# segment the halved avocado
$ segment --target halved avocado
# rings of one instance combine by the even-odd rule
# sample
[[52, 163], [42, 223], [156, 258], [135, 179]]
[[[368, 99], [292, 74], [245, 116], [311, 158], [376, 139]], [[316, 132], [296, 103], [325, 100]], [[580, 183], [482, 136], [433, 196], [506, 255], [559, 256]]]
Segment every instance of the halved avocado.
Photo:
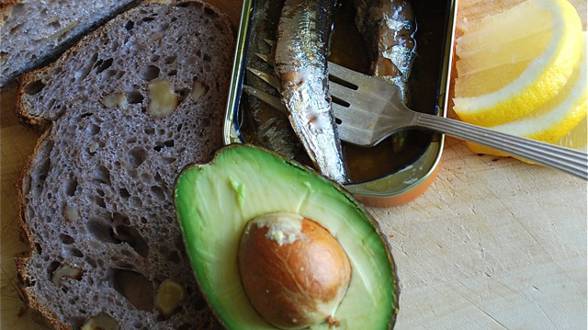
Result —
[[[242, 285], [238, 263], [239, 242], [247, 223], [252, 219], [265, 214], [280, 212], [294, 213], [316, 221], [334, 236], [347, 254], [352, 270], [350, 283], [346, 293], [334, 315], [340, 329], [391, 329], [396, 317], [398, 302], [398, 292], [393, 262], [389, 248], [373, 219], [352, 197], [337, 185], [308, 169], [257, 147], [242, 145], [227, 146], [219, 152], [210, 164], [188, 166], [177, 179], [175, 194], [176, 210], [189, 258], [198, 283], [209, 304], [225, 327], [232, 329], [276, 329], [260, 316], [252, 306]], [[314, 329], [328, 329], [329, 325], [325, 323], [310, 327]]]

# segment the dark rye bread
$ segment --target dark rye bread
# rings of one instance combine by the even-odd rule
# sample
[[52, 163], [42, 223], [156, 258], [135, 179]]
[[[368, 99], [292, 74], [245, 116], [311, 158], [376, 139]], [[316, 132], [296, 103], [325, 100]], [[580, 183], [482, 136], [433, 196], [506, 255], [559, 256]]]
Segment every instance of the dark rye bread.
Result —
[[136, 0], [38, 0], [0, 0], [0, 86], [4, 85], [18, 75], [40, 65], [57, 56], [77, 39], [92, 29], [138, 1]]
[[[60, 329], [77, 329], [93, 316], [106, 314], [115, 319], [121, 329], [197, 329], [215, 327], [215, 322], [196, 286], [176, 221], [172, 195], [175, 178], [182, 168], [191, 162], [207, 162], [222, 143], [221, 130], [232, 59], [234, 38], [228, 19], [209, 6], [198, 2], [164, 4], [147, 2], [118, 16], [83, 39], [51, 65], [25, 75], [22, 80], [19, 98], [19, 113], [30, 123], [48, 123], [48, 130], [40, 140], [21, 183], [22, 205], [22, 227], [31, 249], [31, 255], [17, 260], [17, 267], [25, 299], [29, 306], [41, 312], [53, 327]], [[160, 284], [169, 279], [185, 288], [186, 297], [171, 316], [165, 317], [153, 305], [153, 298]], [[171, 86], [178, 100], [177, 108], [166, 116], [152, 111], [153, 104], [161, 101], [151, 88], [156, 85]]]

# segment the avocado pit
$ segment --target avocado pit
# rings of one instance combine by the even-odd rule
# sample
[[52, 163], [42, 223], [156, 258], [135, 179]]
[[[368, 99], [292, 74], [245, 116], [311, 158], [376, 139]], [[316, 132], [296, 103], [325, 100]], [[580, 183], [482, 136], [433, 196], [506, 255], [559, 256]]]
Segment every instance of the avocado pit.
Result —
[[242, 235], [238, 255], [239, 269], [244, 289], [253, 307], [268, 323], [283, 329], [299, 329], [325, 322], [334, 323], [333, 315], [344, 296], [349, 285], [351, 276], [351, 267], [347, 255], [339, 243], [331, 233], [315, 221], [294, 213], [272, 213], [257, 217], [248, 222]]

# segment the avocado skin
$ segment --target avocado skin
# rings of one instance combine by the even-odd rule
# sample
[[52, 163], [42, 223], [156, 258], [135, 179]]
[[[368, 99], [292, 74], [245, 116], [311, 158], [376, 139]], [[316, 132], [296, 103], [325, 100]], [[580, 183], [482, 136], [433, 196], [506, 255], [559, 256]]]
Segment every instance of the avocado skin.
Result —
[[187, 254], [190, 260], [197, 284], [199, 289], [212, 312], [222, 327], [226, 329], [256, 329], [246, 326], [231, 327], [214, 307], [211, 301], [212, 297], [207, 291], [198, 274], [197, 267], [198, 261], [190, 252], [189, 247], [193, 237], [185, 232], [186, 226], [191, 220], [184, 216], [180, 206], [181, 202], [183, 191], [186, 187], [184, 181], [185, 177], [194, 171], [198, 172], [208, 167], [215, 165], [221, 157], [234, 151], [263, 155], [263, 156], [273, 158], [292, 170], [311, 175], [313, 179], [328, 185], [345, 198], [346, 202], [353, 206], [353, 208], [360, 212], [377, 234], [380, 242], [384, 247], [385, 253], [392, 276], [392, 292], [393, 304], [389, 319], [386, 326], [381, 329], [393, 329], [395, 324], [399, 308], [399, 301], [400, 289], [398, 285], [398, 279], [395, 263], [391, 251], [391, 247], [389, 243], [386, 239], [378, 223], [365, 208], [365, 207], [355, 200], [351, 194], [342, 186], [336, 182], [325, 177], [317, 173], [314, 169], [292, 160], [287, 159], [275, 152], [262, 147], [249, 144], [231, 144], [217, 150], [211, 162], [204, 164], [190, 164], [184, 167], [180, 174], [176, 179], [175, 183], [174, 198], [174, 206], [176, 209], [177, 219], [182, 233], [184, 244], [187, 250]]

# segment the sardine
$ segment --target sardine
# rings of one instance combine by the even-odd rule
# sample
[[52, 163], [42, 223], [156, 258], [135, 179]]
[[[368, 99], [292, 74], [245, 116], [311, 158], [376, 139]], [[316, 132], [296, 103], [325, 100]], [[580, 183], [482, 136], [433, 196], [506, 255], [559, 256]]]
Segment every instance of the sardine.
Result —
[[348, 180], [341, 147], [332, 110], [330, 94], [328, 88], [327, 57], [329, 38], [332, 29], [333, 13], [335, 6], [335, 0], [285, 0], [279, 24], [275, 58], [275, 64], [276, 72], [281, 82], [281, 100], [289, 112], [289, 119], [294, 130], [302, 142], [309, 156], [324, 175], [340, 183], [344, 183]]
[[[288, 117], [269, 106], [253, 96], [247, 96], [248, 114], [247, 118], [251, 126], [252, 132], [251, 141], [264, 147], [277, 152], [290, 159], [294, 159], [299, 154], [304, 152], [300, 143], [289, 122]], [[256, 0], [255, 4], [256, 8], [253, 12], [252, 23], [252, 29], [249, 39], [249, 48], [246, 66], [264, 72], [274, 71], [272, 65], [258, 58], [253, 54], [273, 54], [272, 46], [265, 41], [275, 39], [283, 1], [279, 0]], [[253, 74], [247, 71], [246, 76], [247, 84], [272, 95], [279, 96], [278, 92], [272, 87]]]
[[[407, 103], [409, 97], [407, 89], [407, 85], [416, 52], [416, 41], [414, 37], [416, 28], [412, 7], [407, 0], [353, 0], [356, 8], [355, 23], [368, 47], [371, 63], [371, 74], [389, 81], [397, 86], [400, 90], [403, 102]], [[407, 137], [407, 131], [399, 131], [392, 136], [392, 147], [396, 153], [404, 147]]]
[[378, 76], [390, 81], [399, 87], [406, 102], [406, 87], [416, 52], [416, 43], [414, 36], [416, 29], [412, 8], [408, 0], [354, 0], [356, 11], [356, 25], [368, 46], [371, 59], [371, 74]]

